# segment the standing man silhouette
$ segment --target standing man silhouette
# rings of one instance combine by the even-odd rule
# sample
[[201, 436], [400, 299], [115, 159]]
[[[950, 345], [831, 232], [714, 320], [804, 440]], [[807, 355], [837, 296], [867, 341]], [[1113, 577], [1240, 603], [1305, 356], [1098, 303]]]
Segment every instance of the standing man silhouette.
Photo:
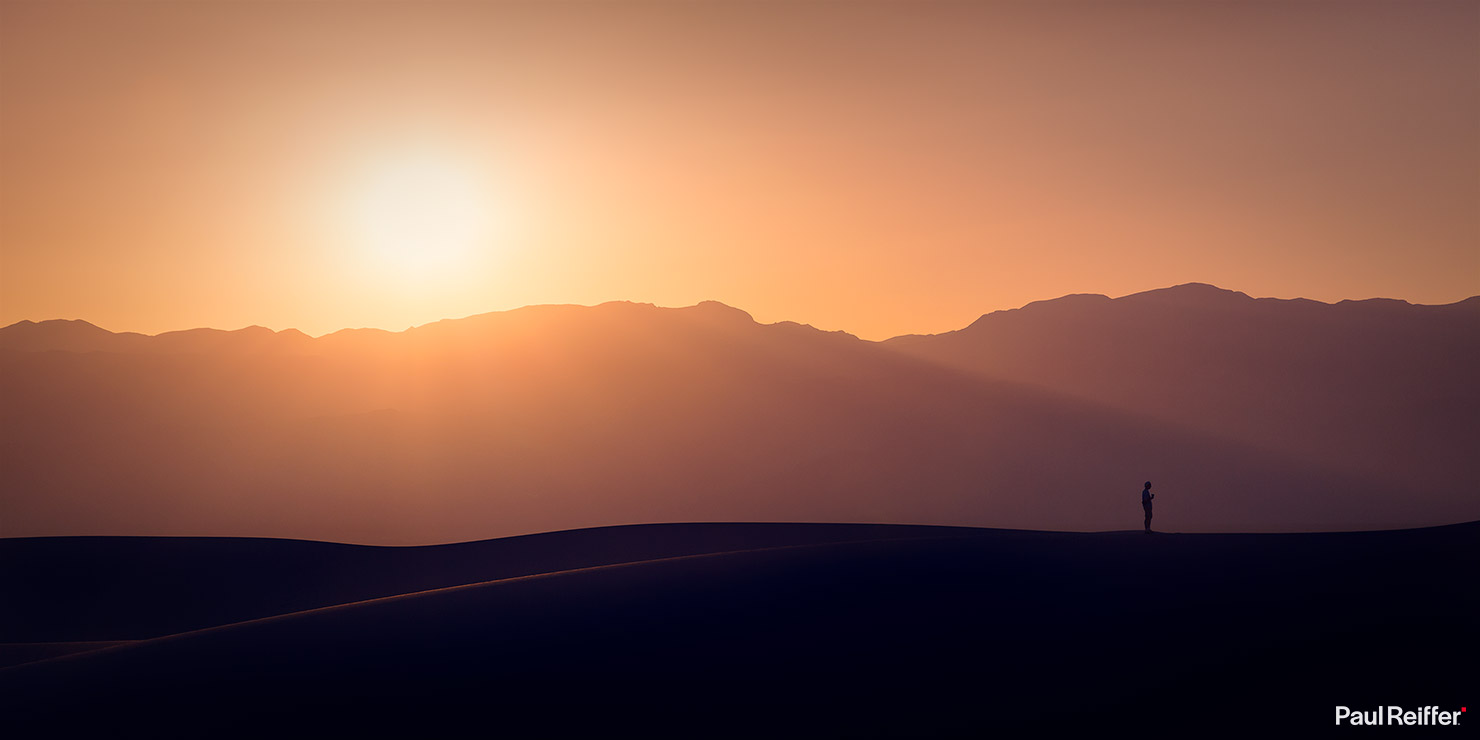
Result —
[[1146, 481], [1141, 496], [1141, 500], [1145, 515], [1145, 533], [1152, 534], [1151, 525], [1153, 510], [1152, 502], [1155, 496], [1150, 491], [1153, 483]]

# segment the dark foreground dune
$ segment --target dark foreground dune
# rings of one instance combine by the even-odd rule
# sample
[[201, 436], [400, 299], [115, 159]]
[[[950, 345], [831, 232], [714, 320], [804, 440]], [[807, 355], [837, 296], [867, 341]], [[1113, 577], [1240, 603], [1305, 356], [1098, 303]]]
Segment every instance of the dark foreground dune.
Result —
[[[1295, 736], [1332, 729], [1334, 706], [1437, 705], [1449, 711], [1477, 701], [1475, 626], [1480, 620], [1472, 579], [1480, 559], [1480, 524], [1389, 532], [1261, 535], [1095, 534], [842, 525], [671, 525], [588, 530], [435, 548], [363, 548], [285, 541], [56, 539], [5, 541], [5, 589], [19, 588], [14, 569], [44, 576], [53, 564], [107, 555], [126, 569], [171, 547], [200, 550], [201, 557], [187, 568], [156, 561], [161, 586], [114, 593], [99, 603], [100, 581], [78, 582], [71, 602], [57, 602], [68, 626], [46, 633], [45, 605], [27, 601], [6, 627], [51, 640], [124, 639], [293, 604], [323, 606], [0, 669], [0, 707], [11, 726], [41, 732], [146, 730], [165, 735], [402, 733], [420, 736], [670, 736], [983, 735], [1128, 730], [1139, 735], [1194, 736], [1260, 731]], [[381, 590], [434, 588], [385, 597]]]
[[694, 554], [826, 542], [974, 533], [979, 529], [859, 524], [726, 524], [694, 523], [604, 527], [422, 547], [382, 547], [283, 539], [178, 537], [73, 537], [0, 539], [0, 600], [12, 606], [0, 611], [0, 643], [139, 640], [297, 611], [419, 591], [541, 573]]

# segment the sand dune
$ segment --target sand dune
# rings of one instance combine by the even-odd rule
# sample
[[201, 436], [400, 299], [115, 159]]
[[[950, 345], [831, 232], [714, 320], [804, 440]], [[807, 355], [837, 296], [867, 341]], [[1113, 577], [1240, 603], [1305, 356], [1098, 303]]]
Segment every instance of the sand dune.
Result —
[[[879, 528], [871, 539], [849, 541], [835, 529], [814, 529], [823, 544], [761, 528], [728, 525], [738, 544], [752, 532], [770, 544], [757, 549], [620, 562], [634, 553], [609, 552], [606, 565], [458, 586], [260, 619], [0, 670], [0, 702], [9, 717], [59, 730], [137, 724], [164, 731], [226, 725], [234, 733], [290, 728], [293, 734], [398, 730], [437, 733], [478, 728], [493, 733], [564, 735], [597, 731], [669, 736], [888, 734], [1090, 729], [1122, 723], [1158, 735], [1207, 726], [1209, 712], [1219, 715], [1213, 731], [1276, 727], [1304, 735], [1327, 728], [1335, 704], [1456, 704], [1474, 696], [1472, 626], [1480, 616], [1473, 590], [1453, 577], [1480, 564], [1480, 523], [1423, 530], [1289, 535], [1194, 535], [1090, 534], [992, 530], [928, 532]], [[642, 541], [595, 533], [618, 550]]]
[[85, 537], [0, 539], [0, 564], [45, 563], [45, 568], [0, 567], [0, 600], [9, 606], [0, 612], [0, 643], [138, 640], [348, 602], [553, 571], [710, 552], [865, 539], [935, 535], [971, 529], [874, 525], [716, 524], [609, 526], [605, 527], [426, 547], [373, 547], [321, 542], [254, 538], [177, 538]]
[[128, 644], [132, 641], [65, 641], [61, 642], [0, 642], [0, 667], [27, 663]]

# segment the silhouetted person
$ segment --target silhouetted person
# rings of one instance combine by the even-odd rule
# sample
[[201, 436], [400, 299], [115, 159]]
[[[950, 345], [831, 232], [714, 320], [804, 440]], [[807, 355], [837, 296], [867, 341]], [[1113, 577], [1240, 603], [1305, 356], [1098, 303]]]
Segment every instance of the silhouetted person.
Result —
[[1152, 502], [1155, 496], [1150, 491], [1153, 483], [1146, 481], [1142, 492], [1141, 499], [1145, 515], [1144, 527], [1147, 534], [1152, 533], [1151, 524], [1153, 513], [1153, 509]]

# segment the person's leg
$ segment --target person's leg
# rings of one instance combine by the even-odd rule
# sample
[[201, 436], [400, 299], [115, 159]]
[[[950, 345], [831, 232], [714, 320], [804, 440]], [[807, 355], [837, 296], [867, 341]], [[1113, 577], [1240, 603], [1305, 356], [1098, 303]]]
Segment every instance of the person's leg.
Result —
[[1150, 527], [1152, 519], [1152, 509], [1149, 505], [1144, 507], [1145, 517], [1144, 527], [1146, 532], [1150, 532], [1151, 531]]

